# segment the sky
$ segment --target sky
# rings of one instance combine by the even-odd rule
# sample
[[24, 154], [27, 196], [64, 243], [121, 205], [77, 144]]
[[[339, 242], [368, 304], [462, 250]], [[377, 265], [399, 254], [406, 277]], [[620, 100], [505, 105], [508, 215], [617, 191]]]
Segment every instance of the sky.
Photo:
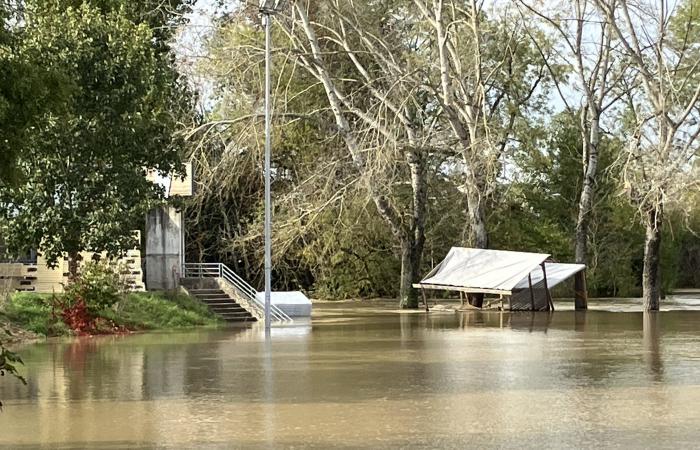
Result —
[[[200, 109], [204, 110], [211, 106], [211, 98], [213, 94], [211, 83], [195, 71], [195, 66], [201, 58], [205, 56], [205, 47], [206, 40], [213, 31], [213, 19], [217, 12], [216, 0], [198, 0], [193, 7], [192, 11], [188, 16], [188, 21], [179, 34], [176, 40], [175, 50], [181, 72], [185, 74], [191, 85], [200, 94]], [[232, 3], [239, 3], [234, 0]]]

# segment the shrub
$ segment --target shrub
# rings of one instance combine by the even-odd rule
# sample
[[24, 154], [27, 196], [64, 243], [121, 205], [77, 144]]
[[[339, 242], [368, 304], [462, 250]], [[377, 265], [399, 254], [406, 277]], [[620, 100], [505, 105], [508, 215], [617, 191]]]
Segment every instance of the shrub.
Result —
[[64, 298], [70, 306], [76, 306], [83, 303], [87, 313], [95, 316], [104, 309], [113, 307], [122, 297], [127, 292], [127, 287], [121, 278], [118, 271], [113, 269], [106, 263], [93, 262], [84, 264], [81, 268], [80, 273], [69, 282], [65, 287]]
[[67, 326], [72, 330], [80, 334], [93, 334], [114, 331], [117, 327], [111, 322], [100, 317], [104, 312], [113, 308], [126, 293], [127, 287], [120, 277], [119, 272], [111, 268], [107, 263], [92, 262], [83, 265], [79, 274], [71, 279], [65, 287], [65, 291], [63, 295], [54, 299], [53, 306]]

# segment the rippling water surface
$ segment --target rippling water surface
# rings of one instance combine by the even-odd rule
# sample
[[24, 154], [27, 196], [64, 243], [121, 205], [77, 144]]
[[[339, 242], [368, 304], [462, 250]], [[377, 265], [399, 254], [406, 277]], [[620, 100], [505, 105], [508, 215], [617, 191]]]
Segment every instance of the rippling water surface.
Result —
[[466, 312], [396, 313], [391, 305], [364, 305], [348, 302], [316, 305], [312, 322], [273, 330], [269, 341], [260, 327], [58, 340], [18, 347], [26, 362], [27, 387], [7, 378], [0, 380], [0, 397], [6, 405], [0, 416], [0, 448], [225, 448], [328, 447], [551, 448], [611, 447], [656, 448], [696, 447], [700, 441], [700, 300], [690, 297], [667, 300], [661, 313], [643, 314], [637, 301], [596, 301], [587, 313], [572, 312], [569, 304], [559, 304], [555, 314], [535, 313]]

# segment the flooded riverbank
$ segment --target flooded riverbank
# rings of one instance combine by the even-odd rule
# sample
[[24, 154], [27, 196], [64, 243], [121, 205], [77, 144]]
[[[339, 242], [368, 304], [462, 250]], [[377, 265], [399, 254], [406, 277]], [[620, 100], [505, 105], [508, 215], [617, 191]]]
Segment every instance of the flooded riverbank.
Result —
[[149, 448], [396, 447], [400, 446], [453, 448], [476, 447], [650, 447], [673, 448], [695, 446], [700, 436], [700, 313], [693, 297], [669, 299], [661, 313], [642, 314], [635, 301], [592, 301], [590, 312], [573, 312], [566, 303], [558, 303], [556, 313], [447, 312], [396, 314], [389, 304], [360, 304], [349, 302], [316, 305], [313, 321], [292, 327], [273, 329], [269, 342], [261, 327], [57, 340], [19, 347], [25, 362], [29, 387], [2, 378], [0, 394], [6, 409], [0, 416], [0, 446], [7, 448]]

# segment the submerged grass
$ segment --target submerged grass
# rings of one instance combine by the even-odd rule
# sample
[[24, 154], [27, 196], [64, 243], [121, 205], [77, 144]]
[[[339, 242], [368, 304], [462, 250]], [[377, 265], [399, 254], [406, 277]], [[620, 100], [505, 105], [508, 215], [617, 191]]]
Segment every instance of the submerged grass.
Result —
[[[201, 326], [216, 326], [222, 324], [221, 320], [210, 311], [206, 306], [186, 295], [178, 294], [146, 292], [128, 293], [112, 308], [100, 309], [98, 316], [130, 330], [145, 330], [168, 329]], [[59, 315], [53, 313], [52, 302], [53, 295], [22, 292], [11, 295], [0, 307], [0, 316], [4, 316], [4, 321], [16, 327], [44, 336], [56, 336], [67, 335], [71, 333]]]

